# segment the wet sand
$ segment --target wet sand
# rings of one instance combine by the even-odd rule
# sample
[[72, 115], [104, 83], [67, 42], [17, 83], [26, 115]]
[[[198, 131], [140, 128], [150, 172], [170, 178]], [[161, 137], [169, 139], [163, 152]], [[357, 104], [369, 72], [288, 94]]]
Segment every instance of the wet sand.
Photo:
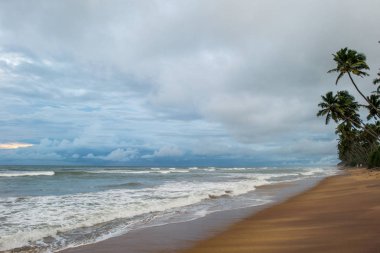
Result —
[[250, 216], [259, 211], [277, 203], [284, 201], [290, 197], [300, 193], [316, 185], [321, 179], [315, 178], [300, 181], [261, 186], [257, 188], [254, 192], [261, 196], [266, 196], [274, 201], [269, 204], [251, 207], [232, 210], [216, 212], [195, 220], [177, 223], [173, 223], [159, 226], [140, 229], [129, 232], [127, 234], [112, 238], [93, 244], [86, 245], [61, 251], [63, 253], [99, 253], [103, 252], [118, 253], [137, 253], [178, 252], [186, 248], [190, 248], [200, 241], [216, 235], [224, 231], [233, 224], [245, 219]]
[[277, 198], [274, 203], [281, 203], [215, 213], [196, 220], [142, 229], [97, 243], [69, 249], [62, 252], [68, 253], [108, 252], [113, 253], [149, 253], [164, 252], [205, 253], [256, 252], [260, 253], [279, 252], [305, 252], [310, 253], [319, 252], [356, 252], [360, 253], [373, 252], [380, 252], [380, 171], [370, 171], [363, 169], [346, 170], [343, 174], [325, 179], [310, 189], [310, 181], [305, 185], [297, 183], [270, 186], [256, 189], [273, 195]]
[[207, 240], [202, 241], [192, 248], [183, 253], [211, 253], [250, 252], [266, 253], [279, 252], [283, 253], [290, 252], [323, 252], [346, 253], [355, 252], [359, 253], [374, 252], [380, 252], [380, 171], [370, 171], [363, 169], [352, 169], [347, 171], [342, 175], [334, 176], [324, 180], [315, 187], [280, 204], [261, 211], [250, 217], [231, 226], [223, 232]]

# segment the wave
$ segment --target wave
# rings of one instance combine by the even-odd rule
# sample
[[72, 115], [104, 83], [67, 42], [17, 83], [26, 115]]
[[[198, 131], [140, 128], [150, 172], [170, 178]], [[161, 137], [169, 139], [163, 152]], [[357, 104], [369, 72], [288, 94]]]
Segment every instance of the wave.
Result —
[[188, 173], [191, 171], [184, 169], [178, 169], [172, 168], [164, 170], [158, 169], [160, 168], [154, 168], [156, 169], [148, 170], [105, 170], [91, 171], [87, 171], [87, 173], [98, 174], [160, 174], [179, 173]]
[[[192, 205], [228, 194], [230, 196], [243, 194], [254, 190], [257, 186], [270, 183], [265, 180], [247, 179], [236, 182], [168, 182], [156, 187], [139, 189], [118, 189], [96, 192], [56, 196], [33, 196], [22, 198], [11, 197], [5, 198], [0, 198], [0, 217], [6, 217], [5, 224], [14, 224], [2, 226], [0, 233], [0, 250], [8, 250], [25, 246], [35, 245], [37, 241], [47, 237], [55, 238], [71, 231], [86, 227], [90, 227], [120, 219], [131, 219], [143, 215], [147, 215]], [[50, 228], [45, 228], [48, 222]]]
[[250, 168], [238, 167], [235, 167], [231, 168], [222, 168], [222, 170], [229, 171], [238, 171], [243, 170], [241, 171], [249, 170], [253, 170], [256, 168]]
[[154, 172], [152, 171], [143, 171], [121, 170], [96, 170], [94, 171], [86, 171], [87, 173], [94, 174], [144, 174]]
[[128, 183], [112, 185], [104, 186], [109, 189], [128, 188], [131, 188], [140, 187], [144, 185], [143, 183], [139, 182], [128, 182]]
[[210, 199], [214, 199], [226, 197], [230, 197], [230, 194], [234, 193], [230, 190], [226, 190], [225, 192], [224, 190], [224, 193], [220, 195], [216, 195], [210, 194], [208, 195]]
[[[203, 206], [219, 201], [226, 202], [225, 197], [241, 195], [253, 191], [259, 186], [290, 180], [295, 180], [332, 173], [336, 170], [316, 168], [298, 168], [284, 172], [283, 170], [276, 173], [266, 170], [266, 173], [255, 172], [254, 168], [229, 168], [225, 171], [221, 168], [208, 167], [195, 169], [185, 168], [148, 168], [143, 170], [123, 169], [83, 170], [77, 173], [114, 174], [148, 174], [153, 175], [176, 173], [186, 173], [190, 172], [203, 177], [186, 181], [186, 177], [170, 181], [163, 177], [160, 185], [146, 185], [136, 181], [112, 186], [108, 185], [105, 191], [81, 193], [54, 196], [36, 196], [0, 198], [0, 217], [4, 217], [4, 225], [0, 227], [0, 250], [8, 250], [25, 246], [35, 246], [43, 245], [43, 238], [55, 241], [46, 243], [61, 248], [76, 245], [85, 241], [89, 243], [133, 229], [130, 224], [144, 224], [163, 213], [174, 213], [178, 210], [188, 210], [194, 206], [201, 206], [200, 214], [209, 212]], [[102, 224], [109, 224], [116, 221], [123, 222], [124, 227], [111, 230], [103, 230]], [[75, 239], [82, 232], [86, 240]], [[36, 172], [50, 175], [54, 171], [40, 171]], [[204, 173], [216, 169], [219, 173]], [[70, 239], [70, 235], [75, 234], [74, 239]], [[95, 226], [96, 237], [92, 231]], [[66, 172], [60, 170], [57, 174]], [[23, 171], [30, 173], [34, 171]]]
[[305, 176], [312, 176], [333, 175], [337, 173], [337, 171], [336, 169], [318, 168], [308, 168], [298, 174]]
[[53, 171], [3, 171], [1, 172], [0, 173], [0, 177], [14, 177], [31, 176], [54, 176], [55, 174], [55, 172]]

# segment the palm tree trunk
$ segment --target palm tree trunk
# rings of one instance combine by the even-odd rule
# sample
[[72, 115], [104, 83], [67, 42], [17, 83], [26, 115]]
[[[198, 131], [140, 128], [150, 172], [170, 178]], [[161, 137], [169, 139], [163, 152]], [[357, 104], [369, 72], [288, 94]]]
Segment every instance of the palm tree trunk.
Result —
[[[364, 129], [362, 130], [366, 132], [376, 139], [379, 140], [379, 136], [378, 136], [373, 132], [368, 129], [365, 128], [364, 124], [361, 120], [359, 121], [361, 128]], [[354, 127], [355, 125], [355, 124], [359, 123], [357, 122], [356, 122], [349, 117], [343, 116], [345, 119], [346, 120], [350, 121], [353, 125]]]
[[[364, 159], [364, 164], [367, 164], [369, 159], [369, 153], [370, 155], [372, 151], [378, 147], [378, 146], [375, 141], [373, 144], [368, 147], [363, 147], [365, 146], [351, 144], [349, 147], [349, 150], [345, 152], [349, 152], [348, 156], [355, 157], [359, 160]], [[347, 138], [352, 142], [356, 142], [356, 140], [350, 137], [345, 137]], [[367, 139], [369, 142], [368, 138], [367, 136]]]
[[362, 126], [363, 130], [367, 130], [367, 133], [369, 133], [375, 138], [380, 138], [378, 134], [375, 132], [371, 130], [373, 129], [366, 129], [365, 126], [364, 122], [360, 119], [359, 120]]
[[[368, 152], [366, 152], [361, 148], [360, 148], [356, 145], [350, 145], [348, 150], [345, 151], [345, 155], [349, 155], [347, 156], [357, 158], [356, 160], [365, 159], [366, 163], [367, 162]], [[355, 141], [350, 138], [348, 138], [352, 140], [350, 141]]]
[[347, 72], [350, 79], [352, 83], [357, 91], [365, 100], [372, 108], [376, 110], [378, 116], [380, 117], [380, 112], [378, 108], [374, 106], [366, 96], [359, 90], [350, 73], [351, 72]]
[[360, 148], [354, 145], [355, 146], [351, 146], [352, 151], [356, 152], [355, 153], [355, 155], [359, 155], [359, 158], [362, 158], [367, 159], [368, 155], [368, 152], [367, 152]]

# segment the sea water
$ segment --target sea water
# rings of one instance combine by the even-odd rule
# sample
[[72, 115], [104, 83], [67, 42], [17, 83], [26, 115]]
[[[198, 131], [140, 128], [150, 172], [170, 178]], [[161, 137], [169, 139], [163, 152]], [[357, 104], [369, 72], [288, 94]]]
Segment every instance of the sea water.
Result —
[[53, 252], [66, 248], [92, 243], [123, 234], [134, 229], [196, 219], [213, 212], [266, 204], [274, 200], [267, 196], [261, 196], [254, 190], [259, 186], [283, 182], [288, 182], [328, 176], [337, 173], [336, 167], [307, 167], [279, 168], [273, 167], [251, 168], [226, 168], [204, 167], [169, 168], [95, 167], [75, 167], [1, 166], [0, 171], [0, 252], [15, 249], [27, 252]]

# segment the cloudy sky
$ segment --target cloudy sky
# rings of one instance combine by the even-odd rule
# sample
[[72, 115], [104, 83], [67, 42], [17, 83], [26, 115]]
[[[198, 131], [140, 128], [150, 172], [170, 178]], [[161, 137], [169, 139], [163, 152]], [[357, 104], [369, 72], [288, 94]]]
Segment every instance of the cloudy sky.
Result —
[[334, 125], [325, 126], [322, 119], [315, 117], [320, 96], [330, 90], [343, 89], [352, 90], [346, 78], [337, 87], [333, 86], [335, 76], [325, 72], [333, 66], [331, 54], [341, 48], [347, 46], [367, 54], [371, 78], [359, 80], [359, 85], [368, 91], [374, 87], [370, 83], [380, 65], [379, 0], [345, 0], [343, 6], [341, 0], [318, 1], [314, 0], [195, 0], [77, 1], [27, 1], [0, 1], [0, 164], [76, 164], [173, 165], [224, 165], [228, 166], [314, 164], [333, 164], [337, 162]]

